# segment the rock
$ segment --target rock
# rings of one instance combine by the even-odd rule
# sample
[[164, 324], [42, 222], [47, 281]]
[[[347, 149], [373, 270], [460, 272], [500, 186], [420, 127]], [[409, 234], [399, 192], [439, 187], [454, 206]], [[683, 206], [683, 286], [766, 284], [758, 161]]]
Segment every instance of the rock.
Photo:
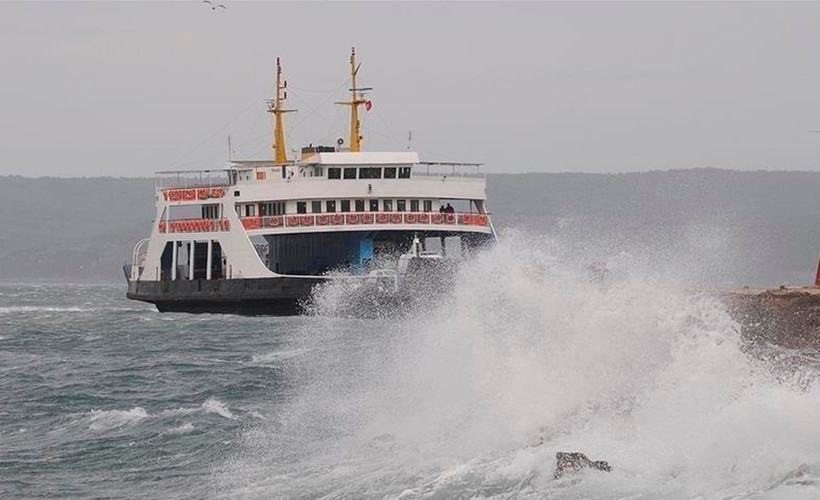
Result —
[[584, 469], [593, 469], [606, 472], [611, 472], [611, 466], [605, 461], [591, 461], [585, 454], [578, 452], [556, 452], [556, 468], [553, 476], [557, 479], [568, 473], [574, 473]]

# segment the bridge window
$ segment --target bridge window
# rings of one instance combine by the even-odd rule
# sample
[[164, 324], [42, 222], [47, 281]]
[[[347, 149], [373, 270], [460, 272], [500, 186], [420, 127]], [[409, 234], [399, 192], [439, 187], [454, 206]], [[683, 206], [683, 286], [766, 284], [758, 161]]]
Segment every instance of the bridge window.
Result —
[[344, 168], [344, 179], [356, 179], [356, 173], [357, 169], [355, 168]]
[[336, 211], [336, 201], [334, 200], [327, 200], [326, 203], [326, 212], [331, 213], [337, 212]]
[[312, 201], [311, 204], [311, 212], [314, 213], [321, 213], [321, 201]]
[[377, 212], [379, 209], [379, 201], [376, 199], [373, 199], [369, 200], [369, 211], [373, 212]]
[[307, 211], [306, 201], [300, 201], [298, 202], [297, 203], [297, 213], [300, 214], [305, 214]]
[[247, 204], [245, 207], [245, 216], [248, 217], [252, 217], [256, 215], [256, 206], [253, 204]]
[[329, 168], [328, 169], [328, 178], [331, 179], [341, 179], [341, 168], [335, 167], [331, 167]]
[[350, 212], [351, 207], [350, 200], [341, 200], [341, 212]]
[[365, 168], [360, 168], [359, 175], [360, 179], [381, 179], [381, 167], [367, 167]]
[[392, 200], [383, 200], [383, 210], [386, 212], [392, 212], [393, 210], [393, 204]]
[[418, 212], [419, 210], [419, 200], [410, 200], [410, 211], [413, 212]]
[[396, 178], [397, 168], [395, 167], [385, 167], [384, 170], [384, 178], [386, 179], [391, 178], [389, 179], [394, 179]]
[[402, 179], [403, 178], [410, 178], [411, 176], [411, 167], [400, 167], [399, 170], [398, 174], [398, 178]]
[[404, 212], [406, 209], [406, 200], [400, 199], [401, 200], [396, 200], [396, 211], [400, 212]]
[[364, 212], [365, 210], [365, 201], [360, 199], [356, 200], [355, 201], [355, 211], [358, 212]]
[[432, 200], [424, 200], [423, 204], [424, 210], [424, 212], [432, 212]]

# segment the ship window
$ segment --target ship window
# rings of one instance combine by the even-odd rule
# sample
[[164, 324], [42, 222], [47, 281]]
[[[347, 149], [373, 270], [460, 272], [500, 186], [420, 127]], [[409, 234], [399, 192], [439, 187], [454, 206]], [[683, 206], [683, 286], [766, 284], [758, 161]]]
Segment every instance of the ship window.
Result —
[[396, 200], [396, 211], [400, 212], [404, 212], [406, 209], [406, 200], [400, 199], [402, 200]]
[[241, 211], [241, 205], [236, 205], [235, 208], [236, 213], [238, 217], [240, 217], [242, 216]]
[[326, 202], [326, 212], [331, 213], [336, 212], [336, 201], [334, 200], [329, 200], [327, 201]]
[[359, 177], [361, 179], [381, 179], [381, 167], [368, 167], [366, 168], [360, 168]]
[[383, 210], [386, 212], [391, 212], [393, 209], [393, 204], [392, 200], [383, 200]]
[[396, 178], [397, 168], [395, 167], [385, 167], [384, 170], [384, 177], [385, 179], [389, 178], [394, 179]]
[[321, 201], [312, 201], [311, 204], [311, 212], [314, 213], [321, 213]]
[[328, 169], [328, 178], [331, 179], [341, 179], [341, 168], [335, 167], [331, 167], [329, 168]]
[[370, 200], [369, 201], [369, 211], [373, 212], [377, 212], [379, 209], [379, 204], [378, 200], [374, 199]]
[[424, 208], [424, 212], [432, 212], [432, 200], [424, 200], [423, 204]]
[[341, 200], [341, 212], [350, 212], [351, 205], [350, 204], [350, 200]]
[[399, 170], [398, 174], [398, 178], [410, 178], [411, 174], [411, 167], [400, 167]]
[[419, 200], [410, 200], [410, 211], [413, 212], [418, 212], [419, 210]]
[[365, 210], [365, 204], [364, 200], [358, 199], [360, 200], [355, 200], [355, 211], [358, 212], [364, 212]]
[[305, 214], [307, 211], [306, 202], [304, 201], [301, 201], [297, 202], [297, 213], [300, 214]]
[[344, 168], [344, 179], [356, 179], [356, 168]]
[[247, 217], [251, 217], [255, 216], [256, 212], [256, 206], [252, 204], [247, 204], [245, 207], [245, 214]]
[[201, 217], [204, 219], [214, 219], [218, 218], [219, 205], [203, 205], [201, 210], [202, 214]]
[[319, 177], [323, 177], [324, 173], [323, 172], [323, 167], [315, 167], [315, 169], [313, 175], [314, 176]]

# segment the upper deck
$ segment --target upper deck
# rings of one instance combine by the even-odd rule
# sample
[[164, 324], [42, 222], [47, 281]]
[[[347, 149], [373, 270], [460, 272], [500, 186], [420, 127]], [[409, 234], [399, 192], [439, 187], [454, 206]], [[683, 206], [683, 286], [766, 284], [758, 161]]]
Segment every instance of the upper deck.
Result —
[[157, 188], [162, 194], [162, 199], [172, 203], [201, 202], [201, 197], [187, 196], [173, 196], [177, 190], [204, 188], [224, 188], [226, 194], [238, 202], [285, 201], [312, 199], [395, 197], [482, 201], [486, 199], [486, 181], [478, 163], [434, 162], [421, 162], [415, 152], [320, 152], [299, 161], [281, 164], [271, 161], [244, 160], [230, 161], [226, 169], [218, 170], [157, 172]]

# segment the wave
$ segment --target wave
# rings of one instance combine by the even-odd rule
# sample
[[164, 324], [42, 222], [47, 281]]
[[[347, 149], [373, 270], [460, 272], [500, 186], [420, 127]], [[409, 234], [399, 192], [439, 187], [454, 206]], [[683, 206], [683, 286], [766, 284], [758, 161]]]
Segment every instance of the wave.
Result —
[[120, 427], [133, 424], [145, 419], [149, 416], [147, 411], [141, 407], [135, 407], [129, 410], [92, 410], [88, 418], [89, 425], [89, 429], [94, 431], [109, 430]]
[[253, 355], [250, 363], [263, 365], [276, 363], [288, 360], [302, 356], [308, 353], [309, 349], [295, 349], [291, 350], [276, 351], [264, 354]]
[[77, 307], [63, 307], [41, 306], [7, 306], [5, 307], [0, 307], [0, 315], [7, 314], [37, 312], [85, 312], [94, 311], [92, 309]]
[[[242, 488], [243, 496], [264, 497], [274, 485], [283, 496], [442, 498], [452, 497], [613, 498], [632, 497], [717, 498], [800, 486], [779, 480], [801, 469], [820, 467], [820, 429], [813, 420], [820, 410], [817, 364], [800, 365], [801, 376], [782, 377], [767, 360], [749, 354], [738, 327], [718, 298], [669, 283], [669, 272], [661, 280], [623, 260], [617, 277], [604, 284], [590, 280], [586, 264], [569, 258], [558, 264], [541, 243], [519, 236], [478, 255], [460, 270], [449, 297], [392, 322], [351, 322], [320, 316], [307, 321], [299, 337], [312, 356], [291, 373], [297, 395], [273, 418], [245, 431], [242, 448], [219, 477], [220, 487], [230, 492]], [[583, 474], [568, 481], [552, 479], [555, 452], [577, 450], [613, 465], [611, 474]], [[337, 290], [330, 289], [324, 299], [332, 305]]]

